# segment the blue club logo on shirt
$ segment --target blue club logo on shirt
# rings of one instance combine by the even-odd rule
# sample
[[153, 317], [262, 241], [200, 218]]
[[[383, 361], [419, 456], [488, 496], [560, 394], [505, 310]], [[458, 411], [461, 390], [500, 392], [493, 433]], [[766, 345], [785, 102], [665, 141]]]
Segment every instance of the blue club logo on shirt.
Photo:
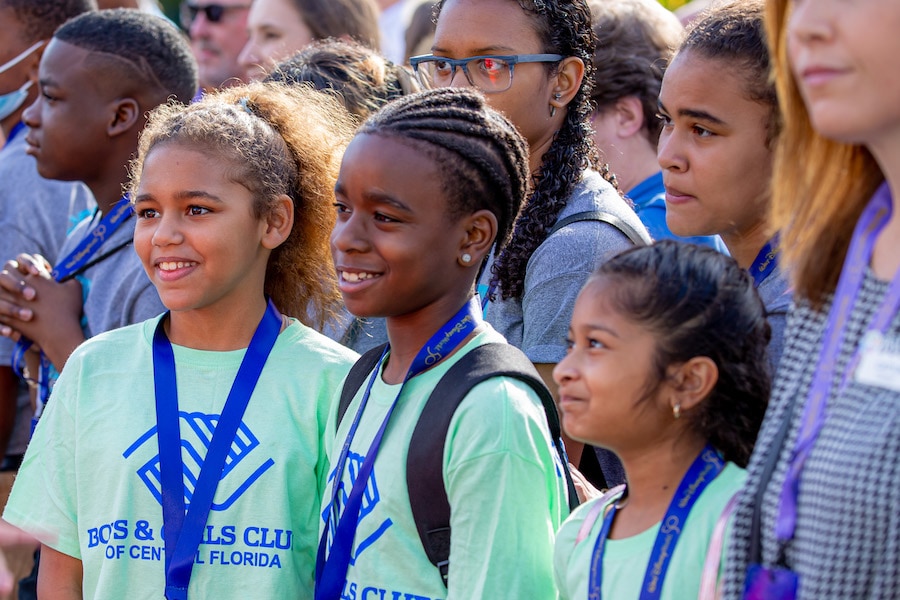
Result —
[[[355, 546], [355, 551], [350, 558], [350, 564], [355, 564], [357, 558], [383, 535], [392, 524], [392, 520], [388, 518], [381, 522], [374, 530], [363, 525], [367, 517], [371, 515], [381, 500], [373, 470], [365, 489], [362, 500], [358, 522], [360, 526], [356, 533], [359, 541]], [[337, 515], [342, 515], [349, 493], [356, 481], [365, 457], [351, 451], [346, 459], [345, 476], [339, 490], [337, 500], [339, 504]], [[336, 520], [332, 519], [329, 523], [329, 538], [333, 539], [337, 524]], [[332, 509], [331, 502], [322, 513], [322, 518], [325, 522]], [[331, 491], [336, 468], [329, 475], [327, 489]]]
[[[226, 496], [221, 503], [213, 503], [211, 510], [226, 511], [264, 472], [274, 465], [272, 458], [252, 455], [259, 445], [259, 441], [245, 424], [241, 423], [227, 457], [218, 488], [217, 497]], [[180, 431], [182, 439], [182, 455], [184, 463], [185, 506], [189, 507], [196, 483], [220, 415], [180, 412]], [[136, 472], [156, 500], [161, 503], [161, 489], [159, 457], [156, 425], [134, 442], [122, 455], [127, 459], [132, 458], [144, 461]]]

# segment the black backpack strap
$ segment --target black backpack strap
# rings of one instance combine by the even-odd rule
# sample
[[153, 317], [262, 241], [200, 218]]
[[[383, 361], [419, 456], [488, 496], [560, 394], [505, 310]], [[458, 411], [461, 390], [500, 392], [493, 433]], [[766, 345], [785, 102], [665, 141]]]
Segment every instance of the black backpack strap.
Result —
[[504, 343], [489, 343], [473, 349], [452, 366], [436, 385], [425, 406], [411, 437], [407, 463], [407, 481], [411, 508], [420, 538], [428, 558], [440, 571], [445, 585], [447, 584], [450, 548], [450, 506], [443, 480], [443, 462], [445, 441], [453, 415], [463, 399], [475, 385], [493, 377], [511, 377], [528, 384], [540, 397], [546, 415], [549, 428], [561, 460], [568, 486], [571, 509], [578, 505], [578, 500], [562, 447], [560, 424], [555, 402], [529, 359], [518, 348]]
[[637, 246], [642, 246], [649, 245], [653, 242], [649, 235], [645, 230], [635, 228], [619, 217], [611, 213], [597, 210], [598, 211], [588, 211], [576, 213], [564, 218], [556, 223], [549, 232], [548, 237], [560, 229], [575, 222], [588, 221], [597, 221], [609, 224], [614, 227], [626, 236], [631, 242]]
[[382, 344], [364, 353], [351, 368], [345, 380], [341, 391], [335, 428], [338, 429], [349, 406], [356, 394], [365, 382], [366, 378], [377, 365], [386, 345]]

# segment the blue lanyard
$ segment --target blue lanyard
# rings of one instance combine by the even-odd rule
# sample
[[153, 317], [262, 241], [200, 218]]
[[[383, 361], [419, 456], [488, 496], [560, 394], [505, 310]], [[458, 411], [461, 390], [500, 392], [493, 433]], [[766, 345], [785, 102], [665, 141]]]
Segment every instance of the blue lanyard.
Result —
[[[336, 600], [340, 598], [346, 578], [363, 498], [386, 427], [401, 395], [406, 382], [423, 371], [435, 365], [461, 345], [464, 340], [481, 323], [478, 298], [474, 297], [468, 302], [428, 340], [415, 357], [392, 404], [389, 409], [369, 448], [339, 518], [339, 494], [343, 490], [342, 477], [350, 451], [351, 442], [356, 433], [382, 362], [389, 349], [388, 345], [369, 379], [360, 405], [343, 446], [334, 474], [330, 508], [318, 549], [316, 564], [315, 600]], [[326, 552], [330, 536], [331, 540], [330, 551]]]
[[754, 286], [758, 288], [765, 279], [773, 272], [777, 265], [777, 260], [778, 254], [777, 245], [778, 241], [776, 237], [766, 243], [762, 248], [748, 270], [754, 280]]
[[[857, 223], [832, 302], [815, 373], [805, 405], [801, 423], [780, 496], [779, 511], [776, 523], [776, 538], [783, 544], [793, 538], [796, 525], [800, 478], [805, 461], [810, 454], [826, 419], [827, 400], [830, 395], [837, 361], [843, 343], [846, 327], [862, 286], [878, 234], [891, 218], [892, 200], [888, 185], [884, 182], [873, 196]], [[892, 279], [883, 301], [869, 324], [868, 331], [885, 333], [900, 308], [900, 271]], [[860, 353], [858, 348], [843, 375], [840, 390], [846, 385], [859, 359]]]
[[12, 128], [8, 134], [5, 143], [4, 148], [10, 144], [19, 133], [25, 129], [25, 125], [22, 121], [18, 121]]
[[[660, 526], [645, 574], [640, 596], [640, 600], [659, 599], [667, 571], [678, 540], [691, 510], [708, 485], [724, 470], [724, 461], [711, 446], [707, 445], [694, 461], [680, 483], [674, 495]], [[613, 502], [604, 519], [601, 530], [593, 551], [589, 574], [589, 599], [600, 600], [602, 596], [602, 565], [605, 546], [617, 507]]]
[[282, 318], [270, 299], [265, 313], [252, 338], [237, 373], [217, 424], [190, 500], [190, 505], [185, 512], [185, 487], [183, 479], [182, 442], [180, 429], [174, 353], [164, 330], [165, 317], [160, 320], [153, 339], [153, 358], [162, 499], [166, 578], [165, 597], [169, 600], [186, 600], [194, 559], [204, 531], [217, 486], [247, 406], [268, 357], [280, 333]]
[[133, 212], [129, 196], [125, 195], [116, 203], [111, 211], [96, 226], [92, 228], [76, 247], [58, 263], [52, 273], [54, 280], [61, 282], [70, 279], [73, 274], [86, 264], [102, 245], [108, 239], [118, 230], [120, 226], [132, 216]]
[[[133, 213], [129, 195], [126, 194], [115, 204], [113, 208], [97, 225], [92, 228], [72, 251], [60, 261], [51, 273], [54, 280], [58, 282], [64, 282], [70, 279], [83, 268], [99, 249], [130, 217]], [[32, 425], [33, 430], [49, 398], [52, 364], [42, 351], [40, 357], [40, 365], [37, 382], [38, 390]], [[15, 343], [12, 359], [12, 367], [17, 374], [24, 377], [25, 354], [34, 342], [24, 337]]]

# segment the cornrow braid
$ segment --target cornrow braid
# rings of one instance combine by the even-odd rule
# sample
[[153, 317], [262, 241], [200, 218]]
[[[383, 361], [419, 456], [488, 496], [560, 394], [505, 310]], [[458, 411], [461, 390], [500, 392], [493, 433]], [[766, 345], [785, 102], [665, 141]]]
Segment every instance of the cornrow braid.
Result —
[[[520, 297], [523, 291], [527, 263], [536, 249], [545, 239], [587, 168], [597, 168], [604, 178], [615, 186], [615, 180], [607, 165], [601, 165], [594, 145], [590, 123], [593, 71], [592, 58], [595, 46], [590, 10], [585, 0], [517, 0], [519, 7], [534, 16], [538, 34], [544, 45], [542, 52], [553, 53], [580, 58], [584, 64], [585, 72], [581, 86], [568, 106], [565, 120], [543, 158], [541, 167], [534, 179], [532, 192], [517, 222], [511, 239], [492, 267], [492, 287], [498, 286], [503, 299]], [[438, 16], [446, 0], [441, 0], [435, 11]], [[555, 69], [557, 65], [549, 65], [548, 69]]]
[[497, 111], [489, 107], [480, 93], [471, 89], [441, 88], [403, 97], [391, 102], [364, 123], [358, 133], [384, 136], [407, 141], [440, 164], [441, 186], [448, 199], [450, 216], [456, 217], [484, 209], [494, 212], [499, 222], [495, 253], [504, 246], [527, 193], [528, 177], [528, 150], [526, 142], [511, 123]]

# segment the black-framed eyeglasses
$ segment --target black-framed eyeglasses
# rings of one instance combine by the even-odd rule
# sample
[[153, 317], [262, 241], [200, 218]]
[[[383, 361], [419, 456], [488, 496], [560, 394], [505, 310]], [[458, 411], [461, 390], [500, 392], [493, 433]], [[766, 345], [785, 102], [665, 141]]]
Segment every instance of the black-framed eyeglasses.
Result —
[[181, 24], [184, 29], [189, 29], [194, 20], [199, 12], [203, 12], [207, 21], [211, 23], [217, 23], [221, 21], [226, 12], [233, 10], [246, 10], [250, 8], [250, 4], [242, 5], [224, 5], [215, 3], [211, 4], [202, 5], [183, 2], [180, 7], [180, 18]]
[[410, 58], [410, 63], [420, 83], [427, 88], [444, 87], [450, 86], [457, 68], [461, 68], [469, 84], [486, 93], [503, 92], [511, 87], [515, 65], [519, 63], [541, 63], [558, 62], [566, 57], [562, 54], [521, 54], [519, 55], [482, 55], [459, 59], [430, 55], [421, 55]]

